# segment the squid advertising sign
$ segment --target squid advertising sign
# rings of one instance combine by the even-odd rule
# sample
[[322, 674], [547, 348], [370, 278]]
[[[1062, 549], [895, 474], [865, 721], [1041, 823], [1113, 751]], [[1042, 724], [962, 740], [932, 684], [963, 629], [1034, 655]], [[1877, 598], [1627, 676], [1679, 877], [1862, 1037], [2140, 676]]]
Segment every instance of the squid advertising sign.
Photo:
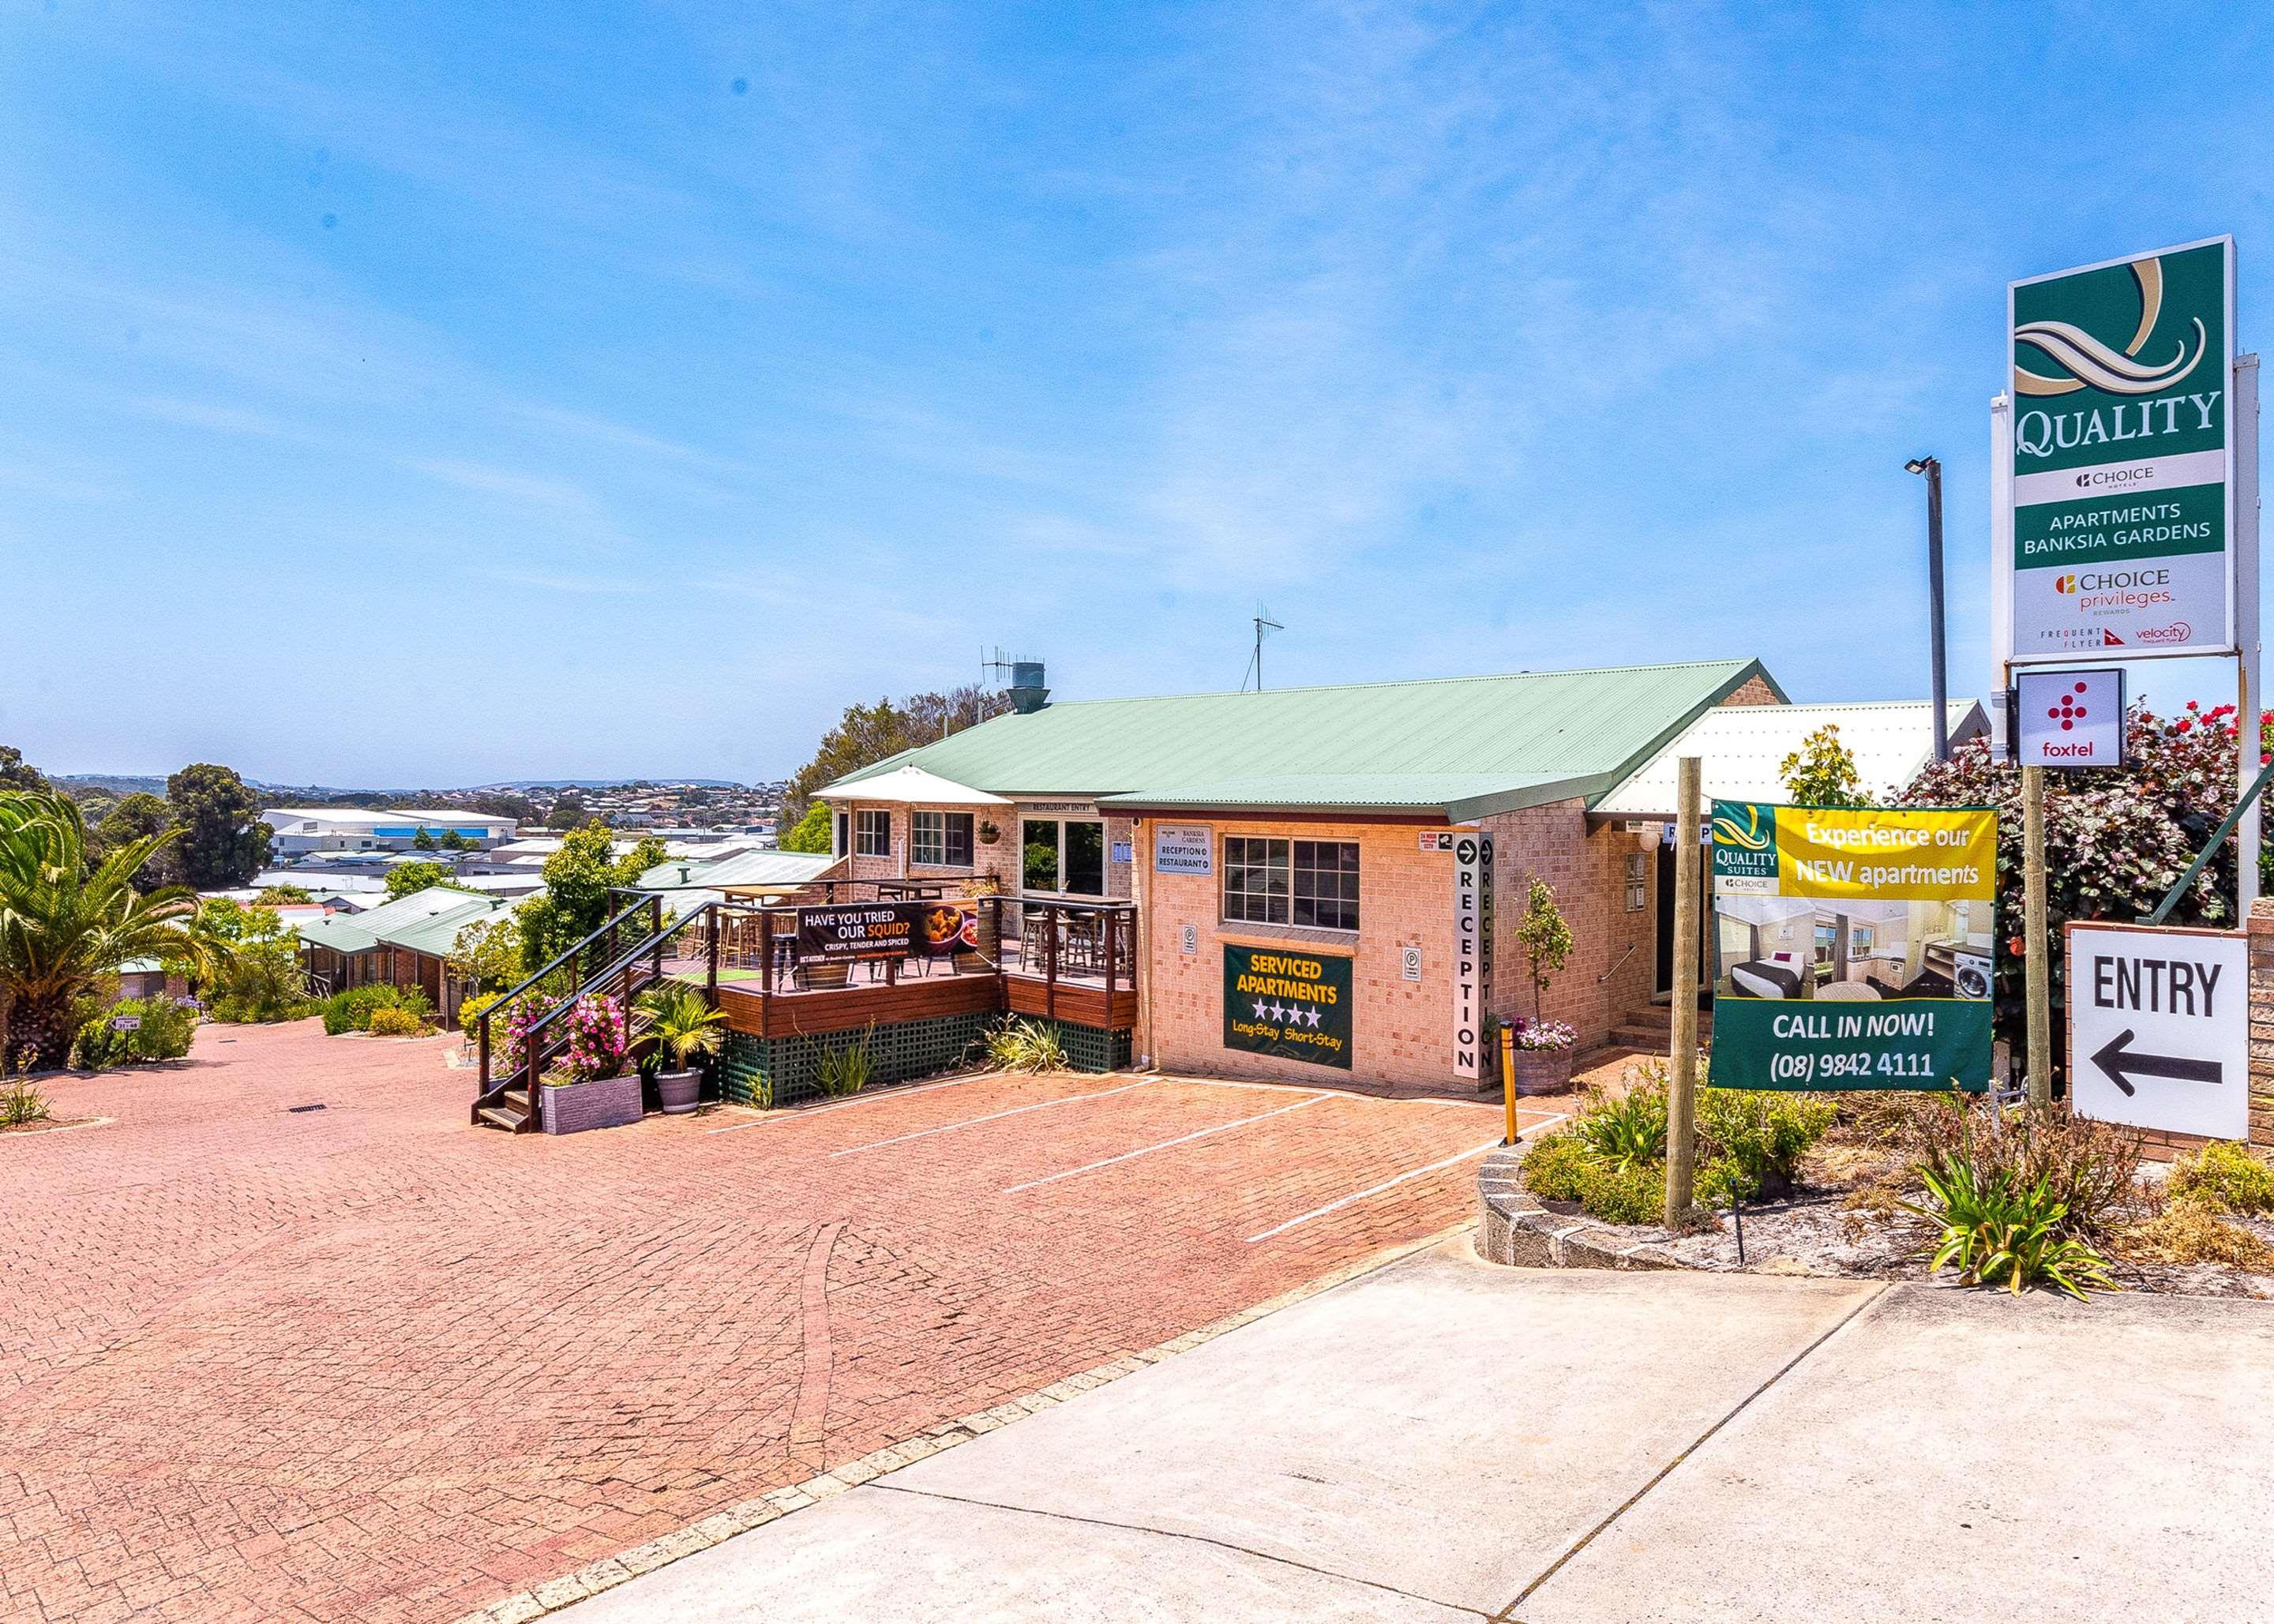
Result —
[[2012, 658], [2017, 662], [2092, 657], [2123, 658], [2232, 651], [2233, 645], [2234, 444], [2230, 407], [2234, 338], [2233, 242], [2225, 237], [2009, 284], [2013, 433], [2011, 557], [1999, 561], [2009, 572]]

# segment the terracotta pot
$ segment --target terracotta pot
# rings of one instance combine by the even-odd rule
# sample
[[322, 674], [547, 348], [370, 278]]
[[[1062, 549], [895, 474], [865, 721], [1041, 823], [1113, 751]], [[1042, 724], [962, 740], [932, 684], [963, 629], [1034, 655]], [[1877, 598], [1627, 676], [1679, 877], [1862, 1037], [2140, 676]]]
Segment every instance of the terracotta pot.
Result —
[[540, 1085], [538, 1089], [544, 1129], [548, 1134], [562, 1134], [637, 1123], [643, 1115], [642, 1082], [636, 1071], [621, 1076], [565, 1085]]
[[701, 1075], [699, 1071], [690, 1070], [682, 1071], [659, 1071], [655, 1078], [661, 1111], [668, 1115], [692, 1114], [697, 1108]]
[[1511, 1087], [1517, 1095], [1530, 1095], [1551, 1093], [1568, 1086], [1570, 1081], [1573, 1056], [1571, 1049], [1515, 1049], [1511, 1056]]

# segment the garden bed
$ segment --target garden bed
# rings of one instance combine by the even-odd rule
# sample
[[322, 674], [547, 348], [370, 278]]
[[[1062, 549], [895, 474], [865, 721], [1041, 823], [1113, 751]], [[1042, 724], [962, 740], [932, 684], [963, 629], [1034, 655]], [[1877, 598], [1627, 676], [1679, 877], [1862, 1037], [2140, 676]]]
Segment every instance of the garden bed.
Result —
[[[1533, 1190], [1522, 1165], [1537, 1143], [1494, 1152], [1480, 1174], [1480, 1252], [1496, 1261], [1530, 1266], [1686, 1269], [1891, 1280], [1927, 1278], [1930, 1254], [1944, 1231], [1901, 1204], [1931, 1204], [1916, 1166], [1953, 1140], [1954, 1105], [1936, 1096], [1879, 1094], [1836, 1097], [1837, 1119], [1792, 1162], [1789, 1188], [1776, 1196], [1700, 1212], [1697, 1226], [1677, 1235], [1658, 1222], [1620, 1222], [1601, 1213], [1631, 1202], [1633, 1187], [1663, 1178], [1663, 1160], [1649, 1164], [1591, 1203], [1570, 1197], [1572, 1138], [1593, 1110], [1635, 1088], [1658, 1086], [1655, 1073], [1630, 1071], [1625, 1086], [1597, 1091], [1539, 1163], [1552, 1193]], [[2097, 1173], [2107, 1191], [2106, 1214], [2089, 1234], [2113, 1285], [2121, 1290], [2274, 1298], [2274, 1174], [2235, 1147], [2200, 1162], [2181, 1162], [2174, 1197], [2163, 1187], [2171, 1169], [2127, 1162], [2125, 1131], [2094, 1128], [2080, 1135], [2090, 1154], [2112, 1154], [2112, 1172]], [[1974, 1104], [1978, 1122], [1991, 1108]]]

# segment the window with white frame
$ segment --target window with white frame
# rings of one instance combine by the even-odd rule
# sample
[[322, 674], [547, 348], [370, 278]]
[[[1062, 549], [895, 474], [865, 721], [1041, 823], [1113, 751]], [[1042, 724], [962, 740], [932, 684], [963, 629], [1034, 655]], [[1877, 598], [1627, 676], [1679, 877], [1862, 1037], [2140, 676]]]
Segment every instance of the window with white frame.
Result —
[[1226, 921], [1280, 925], [1349, 931], [1359, 929], [1359, 848], [1355, 842], [1293, 840], [1282, 838], [1227, 836], [1224, 850], [1224, 917]]
[[973, 864], [974, 818], [973, 814], [916, 810], [913, 815], [911, 861], [919, 865], [967, 867]]
[[891, 856], [891, 816], [889, 811], [861, 809], [855, 813], [855, 852], [857, 856]]

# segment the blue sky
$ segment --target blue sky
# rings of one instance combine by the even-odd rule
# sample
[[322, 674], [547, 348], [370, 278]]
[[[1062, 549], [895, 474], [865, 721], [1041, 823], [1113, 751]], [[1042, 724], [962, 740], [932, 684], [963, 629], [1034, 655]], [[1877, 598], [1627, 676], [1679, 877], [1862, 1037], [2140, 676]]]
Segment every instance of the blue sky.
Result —
[[1954, 689], [1987, 686], [1987, 428], [2007, 278], [2230, 230], [2238, 236], [2246, 348], [2274, 170], [2267, 30], [2248, 8], [1426, 6], [157, 5], [8, 3], [0, 36], [0, 736], [51, 771], [156, 771], [214, 758], [267, 779], [410, 786], [534, 776], [787, 774], [847, 700], [974, 680], [983, 644], [1044, 658], [1064, 698], [1236, 687], [1259, 598], [1287, 625], [1266, 652], [1272, 685], [1758, 654], [1797, 698], [1919, 697], [1927, 688], [1921, 488], [1902, 461], [1931, 450], [1947, 463]]

